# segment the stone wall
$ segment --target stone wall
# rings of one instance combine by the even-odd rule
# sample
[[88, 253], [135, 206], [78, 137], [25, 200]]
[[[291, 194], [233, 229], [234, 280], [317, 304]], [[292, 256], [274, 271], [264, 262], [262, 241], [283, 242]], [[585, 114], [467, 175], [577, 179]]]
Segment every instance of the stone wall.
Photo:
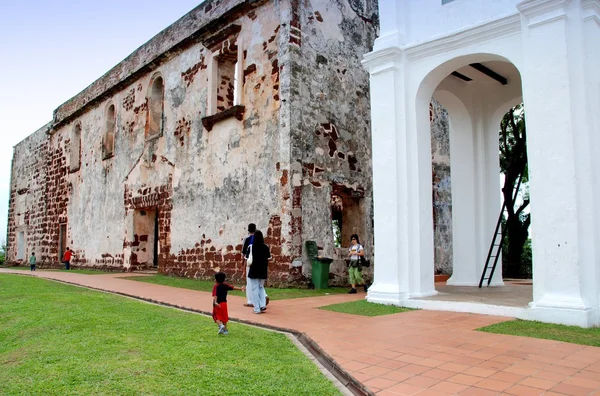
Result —
[[433, 210], [434, 232], [434, 245], [435, 273], [451, 275], [453, 266], [452, 245], [452, 204], [449, 136], [449, 120], [447, 111], [437, 101], [433, 100], [430, 106], [433, 185]]
[[49, 236], [47, 231], [49, 226], [46, 214], [49, 210], [56, 211], [60, 204], [55, 198], [53, 191], [50, 191], [48, 181], [60, 177], [54, 170], [54, 161], [47, 149], [47, 136], [48, 124], [38, 130], [17, 145], [14, 150], [12, 163], [7, 236], [7, 260], [27, 259], [33, 251], [40, 260], [46, 260], [51, 253], [51, 245]]
[[[291, 149], [292, 217], [293, 237], [297, 241], [315, 240], [323, 255], [334, 259], [330, 269], [331, 284], [343, 284], [347, 281], [346, 260], [351, 233], [358, 234], [370, 258], [373, 254], [372, 187], [370, 115], [368, 74], [361, 64], [362, 56], [371, 50], [378, 30], [377, 1], [318, 1], [308, 2], [292, 0], [291, 37], [290, 60], [292, 79], [290, 99], [293, 104], [290, 123]], [[332, 221], [334, 210], [339, 212], [341, 223], [342, 248], [335, 248]], [[303, 274], [309, 279], [311, 270], [310, 261], [303, 253]], [[305, 252], [304, 246], [296, 244], [295, 256]], [[332, 200], [334, 194], [342, 204], [335, 209]], [[370, 279], [371, 269], [365, 271], [365, 276]]]
[[[269, 275], [273, 282], [288, 283], [306, 282], [311, 269], [307, 261], [298, 265], [305, 240], [316, 239], [328, 254], [332, 251], [330, 195], [334, 190], [358, 200], [359, 230], [371, 252], [372, 234], [368, 76], [360, 64], [361, 55], [371, 48], [377, 26], [353, 2], [245, 1], [207, 1], [143, 46], [77, 96], [57, 108], [48, 134], [39, 130], [15, 148], [9, 221], [9, 261], [16, 261], [18, 229], [24, 229], [32, 247], [43, 249], [39, 262], [42, 267], [59, 265], [61, 251], [68, 245], [74, 252], [73, 265], [119, 270], [157, 268], [161, 273], [208, 279], [219, 268], [235, 281], [246, 277], [240, 250], [247, 223], [254, 222], [263, 231], [273, 254]], [[230, 70], [216, 69], [241, 63], [239, 105], [233, 107], [232, 90], [236, 85]], [[106, 150], [114, 124], [114, 150]], [[43, 197], [46, 201], [34, 207], [26, 205]], [[344, 279], [344, 267], [335, 269], [339, 279]], [[323, 58], [330, 57], [331, 67], [324, 65]], [[320, 65], [318, 76], [311, 69]], [[336, 23], [336, 29], [322, 18]]]

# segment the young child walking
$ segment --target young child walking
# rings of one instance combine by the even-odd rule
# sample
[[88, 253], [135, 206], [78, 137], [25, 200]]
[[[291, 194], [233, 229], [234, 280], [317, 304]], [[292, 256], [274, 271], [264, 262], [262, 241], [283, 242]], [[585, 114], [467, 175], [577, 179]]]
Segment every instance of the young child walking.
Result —
[[29, 259], [30, 269], [31, 271], [35, 271], [36, 269], [36, 259], [35, 252], [32, 252], [30, 257]]
[[240, 290], [245, 291], [245, 287], [238, 288], [227, 283], [225, 284], [226, 274], [222, 272], [217, 272], [215, 275], [216, 282], [213, 288], [212, 294], [213, 298], [213, 310], [212, 317], [219, 327], [218, 334], [228, 335], [227, 324], [229, 320], [227, 302], [227, 295], [229, 290]]

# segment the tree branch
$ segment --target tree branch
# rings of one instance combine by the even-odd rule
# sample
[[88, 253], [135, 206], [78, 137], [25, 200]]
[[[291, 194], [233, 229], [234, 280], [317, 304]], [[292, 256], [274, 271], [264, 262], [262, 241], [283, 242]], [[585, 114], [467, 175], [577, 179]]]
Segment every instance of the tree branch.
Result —
[[520, 215], [521, 212], [529, 205], [530, 201], [531, 200], [528, 199], [524, 200], [524, 201], [522, 205], [520, 205], [520, 206], [515, 213], [516, 215]]

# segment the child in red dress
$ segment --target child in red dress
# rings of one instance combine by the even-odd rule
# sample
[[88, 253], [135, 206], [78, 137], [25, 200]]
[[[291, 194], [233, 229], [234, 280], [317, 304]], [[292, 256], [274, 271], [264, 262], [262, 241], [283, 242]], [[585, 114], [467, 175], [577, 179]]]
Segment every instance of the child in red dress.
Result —
[[215, 275], [216, 282], [213, 288], [212, 294], [213, 298], [213, 311], [212, 316], [214, 321], [218, 324], [219, 328], [218, 334], [228, 335], [227, 324], [229, 320], [227, 302], [227, 295], [229, 290], [240, 290], [245, 291], [245, 287], [238, 288], [227, 283], [225, 284], [226, 274], [222, 272], [217, 272]]

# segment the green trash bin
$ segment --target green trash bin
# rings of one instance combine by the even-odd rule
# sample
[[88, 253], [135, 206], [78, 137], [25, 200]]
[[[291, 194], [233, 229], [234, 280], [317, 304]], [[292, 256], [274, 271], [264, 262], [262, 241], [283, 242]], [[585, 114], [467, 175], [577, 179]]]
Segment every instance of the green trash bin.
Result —
[[334, 260], [330, 258], [318, 257], [318, 250], [317, 245], [315, 241], [307, 241], [305, 244], [307, 251], [307, 255], [311, 261], [312, 265], [312, 282], [316, 290], [317, 289], [324, 289], [328, 288], [329, 272], [330, 263]]

